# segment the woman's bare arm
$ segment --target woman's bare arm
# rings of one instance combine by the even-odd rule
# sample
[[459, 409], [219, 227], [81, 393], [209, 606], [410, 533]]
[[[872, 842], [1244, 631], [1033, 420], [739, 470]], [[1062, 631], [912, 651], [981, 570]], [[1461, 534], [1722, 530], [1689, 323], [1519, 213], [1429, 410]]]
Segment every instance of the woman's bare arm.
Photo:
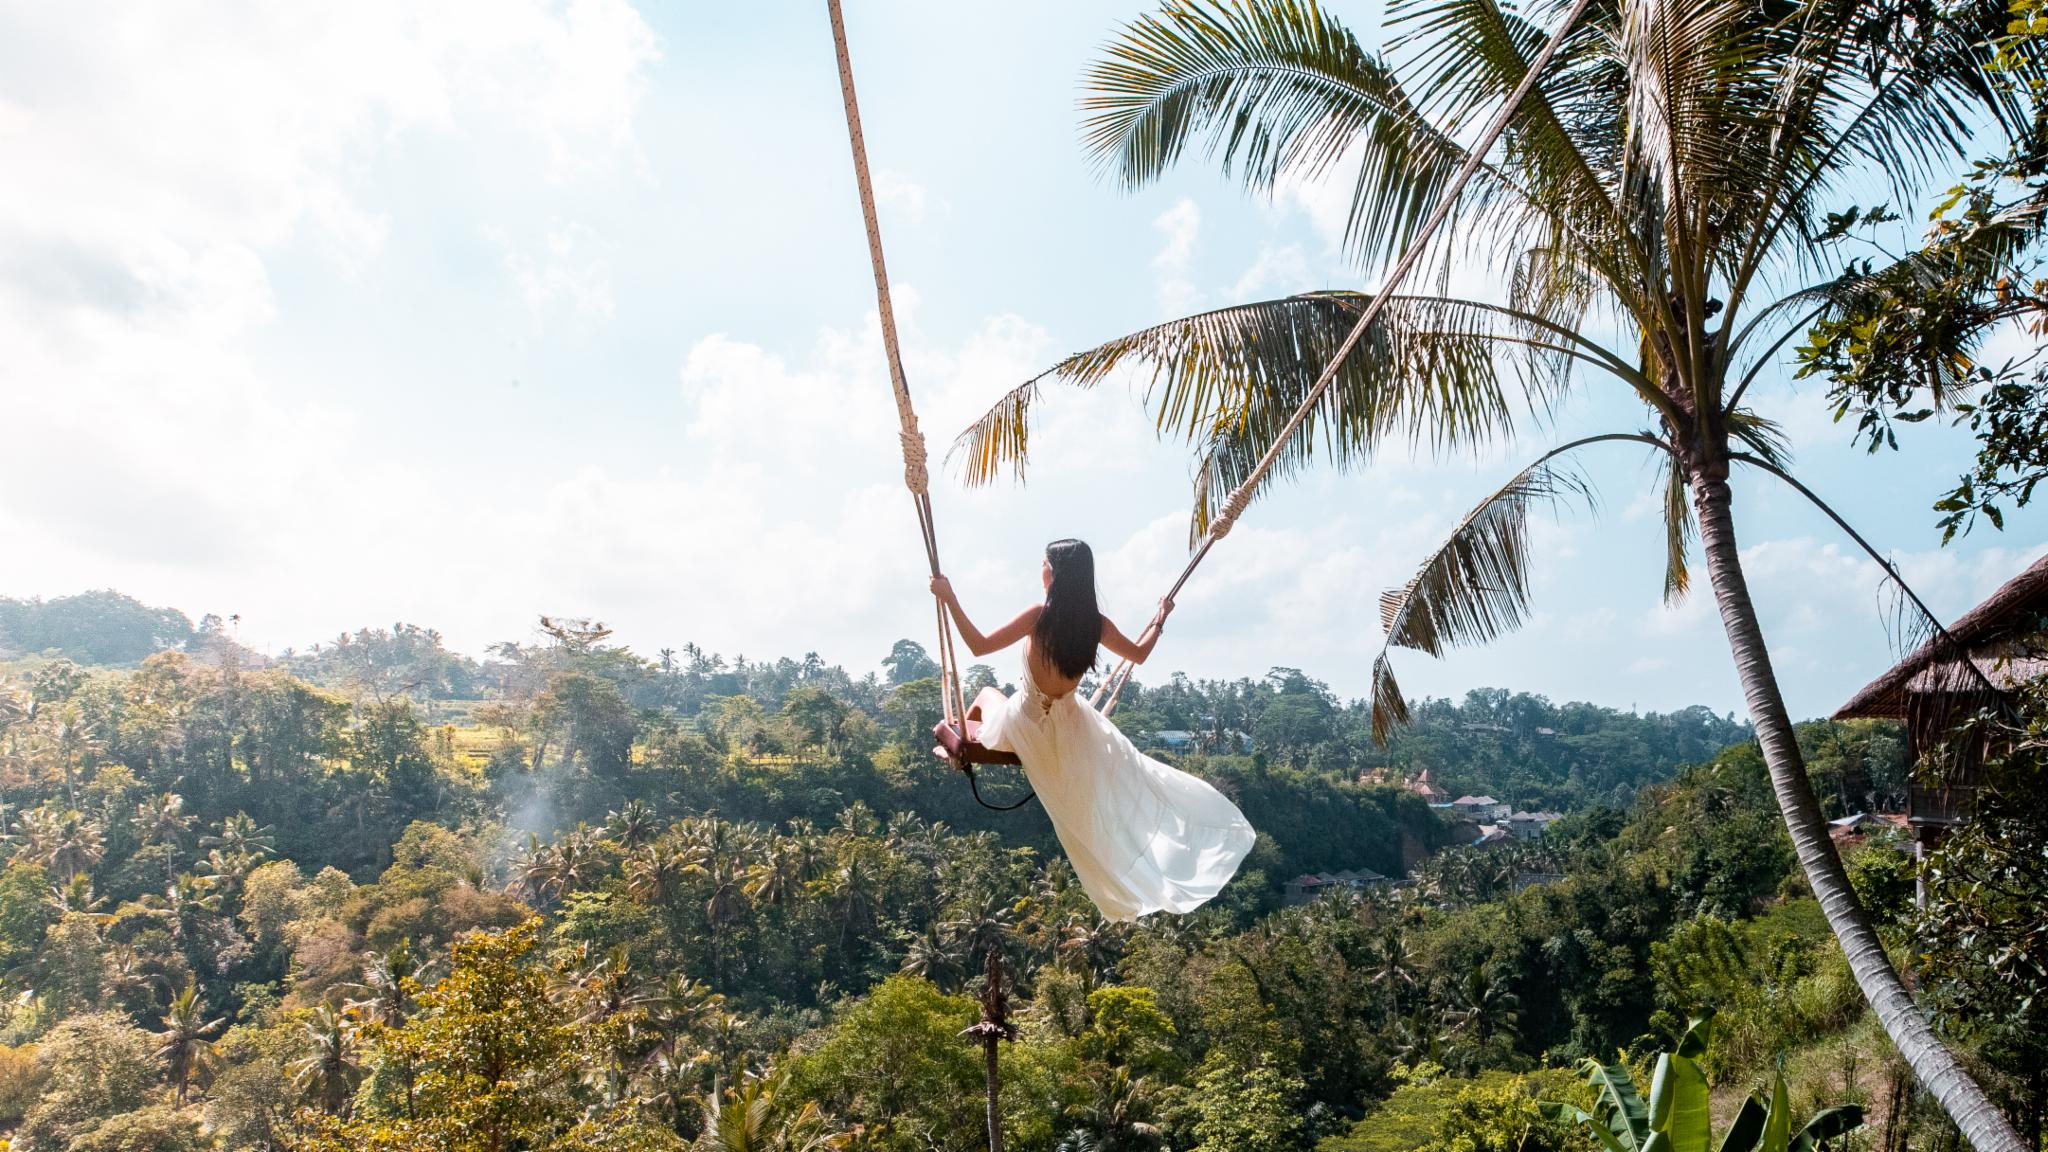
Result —
[[1174, 607], [1173, 600], [1161, 601], [1159, 609], [1135, 643], [1129, 639], [1105, 616], [1102, 620], [1101, 644], [1114, 654], [1135, 664], [1143, 664], [1150, 655], [1159, 639], [1166, 619]]
[[1030, 633], [1043, 609], [1041, 605], [1033, 605], [991, 633], [982, 634], [969, 619], [946, 577], [938, 576], [931, 581], [931, 591], [948, 609], [962, 640], [973, 656], [979, 657], [1007, 648]]

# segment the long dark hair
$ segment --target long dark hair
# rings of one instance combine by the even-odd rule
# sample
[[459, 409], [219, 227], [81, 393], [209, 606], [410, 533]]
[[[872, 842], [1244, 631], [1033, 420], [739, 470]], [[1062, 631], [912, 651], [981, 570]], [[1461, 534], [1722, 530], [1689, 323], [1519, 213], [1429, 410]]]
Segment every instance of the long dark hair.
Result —
[[1052, 570], [1043, 610], [1033, 630], [1034, 646], [1055, 669], [1068, 679], [1080, 679], [1096, 662], [1102, 627], [1096, 596], [1094, 561], [1089, 545], [1077, 539], [1061, 539], [1048, 544], [1045, 557]]

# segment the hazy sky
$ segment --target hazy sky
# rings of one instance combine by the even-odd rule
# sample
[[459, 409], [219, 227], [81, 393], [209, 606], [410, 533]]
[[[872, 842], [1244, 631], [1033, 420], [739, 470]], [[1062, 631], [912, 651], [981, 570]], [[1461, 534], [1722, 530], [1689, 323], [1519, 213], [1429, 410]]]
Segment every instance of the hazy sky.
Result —
[[[628, 5], [622, 0], [126, 5], [0, 1], [0, 595], [52, 595], [109, 586], [192, 613], [240, 613], [244, 642], [272, 650], [401, 620], [439, 627], [459, 649], [530, 635], [539, 612], [599, 617], [642, 651], [686, 641], [755, 657], [816, 652], [860, 670], [931, 625], [914, 522], [904, 494], [822, 3]], [[1333, 247], [1344, 196], [1337, 183], [1253, 202], [1200, 163], [1135, 196], [1099, 180], [1076, 145], [1080, 69], [1137, 2], [995, 6], [850, 0], [849, 22], [916, 397], [935, 450], [995, 396], [1061, 355], [1186, 309], [1361, 282]], [[1636, 425], [1640, 409], [1594, 384], [1554, 424], [1480, 462], [1391, 459], [1352, 475], [1317, 474], [1262, 499], [1188, 589], [1154, 665], [1214, 677], [1299, 665], [1348, 695], [1361, 692], [1379, 639], [1375, 602], [1515, 460], [1577, 429]], [[1513, 640], [1438, 663], [1410, 653], [1397, 664], [1412, 694], [1498, 685], [1623, 706], [1739, 708], [1739, 694], [1709, 597], [1665, 611], [1647, 459], [1613, 446], [1586, 458], [1604, 508], [1541, 526], [1537, 621]], [[946, 562], [971, 609], [992, 620], [1032, 598], [1042, 543], [1071, 533], [1097, 545], [1107, 606], [1135, 628], [1180, 562], [1185, 532], [1187, 454], [1155, 439], [1130, 394], [1112, 389], [1051, 404], [1029, 487], [934, 491]], [[1814, 388], [1778, 384], [1760, 399], [1792, 431], [1802, 474], [1892, 554], [1941, 612], [1954, 615], [2044, 550], [2044, 520], [2031, 513], [1941, 550], [1927, 504], [1968, 455], [1957, 433], [1916, 429], [1903, 456], [1854, 451]], [[1737, 491], [1745, 558], [1795, 715], [1827, 711], [1890, 661], [1874, 570], [1792, 495], [1744, 481]], [[1335, 4], [1370, 39], [1379, 19], [1370, 5]]]

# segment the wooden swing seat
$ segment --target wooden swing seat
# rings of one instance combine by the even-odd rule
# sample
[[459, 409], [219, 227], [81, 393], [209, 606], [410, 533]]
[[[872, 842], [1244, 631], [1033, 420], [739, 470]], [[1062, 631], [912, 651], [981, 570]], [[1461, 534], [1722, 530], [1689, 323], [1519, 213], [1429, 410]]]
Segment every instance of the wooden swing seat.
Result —
[[980, 720], [967, 719], [959, 722], [943, 721], [934, 727], [933, 734], [938, 743], [937, 750], [942, 757], [956, 764], [1002, 765], [1021, 766], [1021, 760], [1011, 752], [988, 749], [979, 742]]

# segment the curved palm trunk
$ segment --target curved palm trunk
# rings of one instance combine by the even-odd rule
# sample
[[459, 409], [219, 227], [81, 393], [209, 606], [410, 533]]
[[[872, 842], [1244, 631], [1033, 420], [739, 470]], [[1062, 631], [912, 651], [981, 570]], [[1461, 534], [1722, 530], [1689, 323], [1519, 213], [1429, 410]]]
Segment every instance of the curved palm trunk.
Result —
[[1800, 863], [1862, 991], [1896, 1049], [1978, 1152], [2028, 1152], [2009, 1121], [1933, 1033], [1886, 955], [1870, 919], [1853, 890], [1819, 808], [1773, 670], [1740, 563], [1732, 519], [1730, 490], [1724, 478], [1695, 478], [1692, 488], [1702, 545], [1722, 621], [1783, 818]]

